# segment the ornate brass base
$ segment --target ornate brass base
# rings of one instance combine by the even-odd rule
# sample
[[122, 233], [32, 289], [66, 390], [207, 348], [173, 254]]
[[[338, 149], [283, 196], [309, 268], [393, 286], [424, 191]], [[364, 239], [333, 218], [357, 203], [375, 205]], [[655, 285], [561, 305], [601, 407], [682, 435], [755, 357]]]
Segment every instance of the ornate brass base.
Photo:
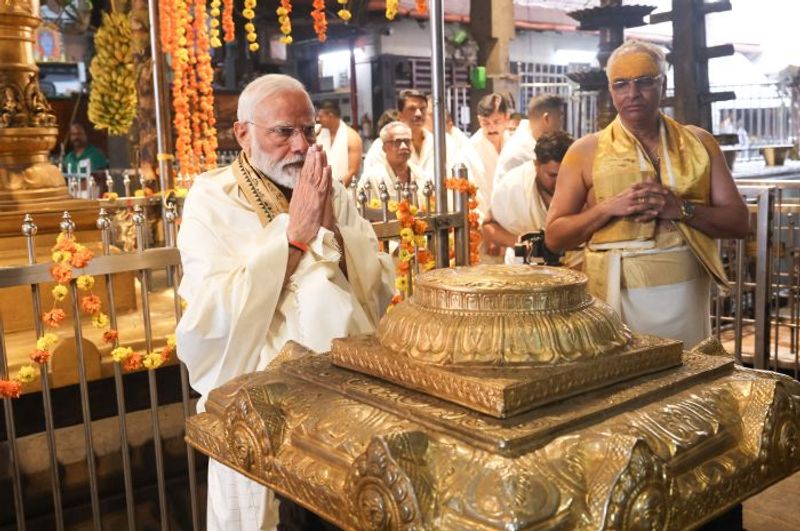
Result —
[[477, 367], [426, 364], [382, 346], [374, 336], [363, 336], [344, 340], [334, 340], [330, 359], [335, 365], [360, 372], [428, 393], [437, 397], [498, 418], [504, 418], [528, 411], [534, 408], [614, 383], [677, 366], [681, 364], [682, 342], [646, 336], [634, 336], [623, 351], [600, 357], [556, 365]]
[[317, 356], [291, 343], [268, 371], [243, 376], [210, 393], [206, 413], [187, 419], [187, 441], [199, 450], [305, 506], [345, 529], [683, 529], [697, 526], [800, 467], [800, 383], [773, 373], [734, 368], [731, 358], [685, 353], [681, 366], [598, 390], [507, 419], [496, 419], [414, 391], [333, 366], [328, 356]]

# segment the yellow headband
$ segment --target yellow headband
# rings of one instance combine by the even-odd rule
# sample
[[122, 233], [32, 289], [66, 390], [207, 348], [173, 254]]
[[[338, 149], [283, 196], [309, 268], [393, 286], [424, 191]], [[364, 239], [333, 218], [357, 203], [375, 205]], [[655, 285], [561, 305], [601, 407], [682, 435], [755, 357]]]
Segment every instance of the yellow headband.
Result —
[[657, 63], [652, 56], [644, 52], [632, 52], [618, 56], [607, 68], [607, 75], [610, 82], [621, 79], [632, 79], [644, 76], [658, 76], [661, 72]]

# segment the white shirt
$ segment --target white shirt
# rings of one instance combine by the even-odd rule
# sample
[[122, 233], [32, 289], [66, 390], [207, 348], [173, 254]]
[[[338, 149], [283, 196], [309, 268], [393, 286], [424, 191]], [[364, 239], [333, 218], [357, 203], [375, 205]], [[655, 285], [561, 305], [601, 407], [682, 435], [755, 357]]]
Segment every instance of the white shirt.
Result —
[[500, 154], [497, 164], [495, 174], [495, 182], [501, 180], [508, 171], [522, 164], [535, 158], [534, 150], [536, 142], [531, 133], [528, 120], [522, 120], [517, 129], [503, 148]]

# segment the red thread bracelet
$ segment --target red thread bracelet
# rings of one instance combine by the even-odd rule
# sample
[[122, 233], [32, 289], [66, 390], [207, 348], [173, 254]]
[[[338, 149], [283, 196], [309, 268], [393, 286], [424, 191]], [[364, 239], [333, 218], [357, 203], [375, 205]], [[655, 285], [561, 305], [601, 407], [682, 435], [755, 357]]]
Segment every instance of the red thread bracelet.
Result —
[[305, 253], [309, 250], [309, 246], [306, 244], [289, 239], [288, 242], [289, 246], [303, 253]]

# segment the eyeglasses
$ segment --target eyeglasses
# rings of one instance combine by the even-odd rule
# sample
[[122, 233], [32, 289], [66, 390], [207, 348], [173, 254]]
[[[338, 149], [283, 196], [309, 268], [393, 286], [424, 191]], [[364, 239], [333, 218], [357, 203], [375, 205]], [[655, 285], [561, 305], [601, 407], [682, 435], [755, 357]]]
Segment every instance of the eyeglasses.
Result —
[[302, 135], [309, 144], [315, 143], [316, 139], [316, 130], [315, 125], [306, 125], [301, 127], [281, 126], [267, 127], [248, 121], [247, 123], [263, 130], [277, 143], [289, 143], [293, 137], [298, 134]]
[[611, 83], [611, 91], [618, 93], [623, 93], [628, 91], [631, 86], [635, 86], [640, 91], [652, 89], [658, 85], [663, 75], [660, 74], [655, 76], [643, 76], [632, 79], [619, 79]]
[[409, 138], [402, 138], [398, 139], [388, 140], [383, 143], [392, 146], [395, 148], [400, 148], [404, 144], [410, 148], [412, 140]]

